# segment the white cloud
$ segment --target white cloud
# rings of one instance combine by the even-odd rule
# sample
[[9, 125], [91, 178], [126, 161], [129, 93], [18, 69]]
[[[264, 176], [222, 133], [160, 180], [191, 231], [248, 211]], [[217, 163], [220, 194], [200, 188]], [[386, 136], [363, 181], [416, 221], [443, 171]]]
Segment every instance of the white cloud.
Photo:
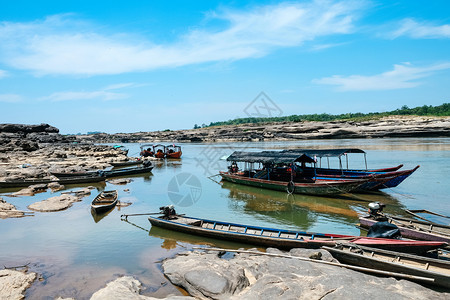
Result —
[[21, 102], [22, 100], [22, 96], [15, 94], [0, 94], [0, 102], [9, 103], [14, 103]]
[[100, 100], [104, 101], [124, 99], [129, 97], [129, 95], [124, 93], [112, 92], [115, 90], [136, 86], [140, 86], [133, 83], [122, 83], [120, 84], [111, 85], [95, 91], [75, 91], [55, 92], [48, 96], [42, 97], [38, 100], [46, 100], [58, 102], [59, 101], [87, 100]]
[[223, 20], [228, 25], [220, 30], [196, 29], [188, 32], [177, 40], [168, 44], [155, 44], [144, 37], [136, 38], [136, 34], [106, 34], [92, 30], [93, 26], [73, 19], [72, 15], [61, 15], [49, 17], [45, 20], [28, 23], [16, 23], [4, 22], [0, 24], [0, 56], [4, 63], [19, 69], [29, 70], [39, 74], [80, 74], [84, 75], [115, 74], [127, 72], [144, 71], [160, 68], [174, 67], [207, 62], [229, 61], [263, 56], [277, 48], [298, 46], [305, 42], [327, 35], [350, 33], [353, 29], [353, 24], [358, 15], [359, 10], [365, 6], [366, 0], [341, 1], [325, 0], [318, 0], [307, 3], [298, 3], [286, 2], [274, 5], [260, 6], [248, 11], [224, 10], [214, 13], [209, 17]]
[[4, 78], [8, 76], [8, 72], [4, 70], [0, 70], [0, 79], [3, 78]]
[[418, 39], [423, 38], [450, 38], [450, 25], [445, 24], [440, 26], [422, 22], [423, 23], [416, 22], [415, 20], [407, 18], [401, 21], [400, 28], [392, 32], [388, 36], [391, 38], [397, 38], [401, 36], [407, 36]]
[[424, 78], [433, 75], [436, 71], [450, 69], [450, 63], [444, 63], [423, 67], [415, 67], [408, 63], [394, 65], [394, 69], [380, 74], [369, 76], [356, 75], [346, 76], [337, 75], [313, 80], [313, 83], [338, 86], [338, 91], [358, 91], [381, 90], [389, 90], [409, 88], [415, 87], [421, 84], [417, 79]]

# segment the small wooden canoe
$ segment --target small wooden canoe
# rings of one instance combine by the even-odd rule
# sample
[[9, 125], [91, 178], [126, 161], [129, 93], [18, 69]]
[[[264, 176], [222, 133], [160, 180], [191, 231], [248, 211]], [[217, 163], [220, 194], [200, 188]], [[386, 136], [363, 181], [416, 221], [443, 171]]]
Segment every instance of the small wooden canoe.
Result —
[[130, 161], [114, 162], [109, 163], [114, 167], [119, 167], [130, 166], [142, 164], [145, 161], [141, 160], [128, 160]]
[[339, 262], [368, 268], [417, 276], [434, 279], [432, 284], [450, 289], [450, 261], [439, 259], [435, 259], [426, 257], [391, 251], [356, 245], [340, 245], [336, 247], [330, 247], [324, 246], [322, 248], [330, 252]]
[[399, 240], [389, 239], [360, 237], [347, 235], [304, 232], [245, 225], [190, 217], [178, 215], [172, 215], [168, 218], [164, 217], [156, 217], [150, 216], [148, 221], [154, 226], [191, 234], [220, 239], [227, 240], [283, 249], [289, 249], [297, 247], [308, 248], [318, 248], [322, 246], [329, 246], [333, 247], [337, 242], [343, 242], [354, 243], [360, 245], [369, 245], [373, 247], [412, 253], [421, 253], [447, 245], [446, 243], [440, 242]]
[[[402, 237], [409, 238], [418, 240], [433, 241], [440, 241], [450, 243], [450, 226], [438, 224], [425, 221], [417, 220], [395, 216], [382, 215], [386, 217], [388, 222], [396, 225], [400, 230]], [[366, 228], [370, 228], [374, 224], [378, 222], [374, 217], [370, 216], [359, 217], [360, 226]]]
[[110, 191], [104, 191], [97, 195], [92, 202], [91, 206], [91, 210], [98, 214], [106, 212], [112, 209], [117, 204], [118, 200], [118, 194], [117, 190], [112, 190]]

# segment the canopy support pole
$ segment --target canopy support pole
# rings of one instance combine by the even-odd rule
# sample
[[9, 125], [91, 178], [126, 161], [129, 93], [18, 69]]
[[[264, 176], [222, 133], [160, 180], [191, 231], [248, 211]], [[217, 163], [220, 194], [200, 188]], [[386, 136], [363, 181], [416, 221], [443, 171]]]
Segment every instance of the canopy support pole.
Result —
[[364, 153], [364, 158], [365, 162], [366, 172], [368, 170], [366, 157], [366, 153]]

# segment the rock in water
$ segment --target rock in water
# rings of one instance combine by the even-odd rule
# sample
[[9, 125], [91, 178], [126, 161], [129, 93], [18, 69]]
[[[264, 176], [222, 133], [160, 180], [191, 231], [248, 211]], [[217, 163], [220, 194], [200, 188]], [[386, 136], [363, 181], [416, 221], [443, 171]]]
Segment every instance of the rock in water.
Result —
[[26, 273], [19, 271], [7, 269], [3, 269], [5, 270], [0, 270], [0, 299], [23, 299], [25, 290], [29, 287], [36, 278], [36, 273]]
[[66, 209], [71, 206], [72, 206], [73, 201], [74, 202], [82, 201], [78, 197], [71, 195], [67, 194], [63, 194], [63, 195], [52, 197], [42, 201], [34, 203], [28, 206], [29, 209], [37, 211], [45, 212], [58, 211]]

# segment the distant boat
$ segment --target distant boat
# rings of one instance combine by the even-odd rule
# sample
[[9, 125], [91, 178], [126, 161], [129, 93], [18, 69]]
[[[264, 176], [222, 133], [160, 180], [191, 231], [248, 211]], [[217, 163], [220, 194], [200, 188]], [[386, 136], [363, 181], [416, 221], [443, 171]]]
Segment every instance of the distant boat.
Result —
[[174, 145], [170, 145], [166, 146], [166, 158], [170, 158], [179, 159], [181, 156], [182, 155], [181, 146], [180, 146], [173, 144]]
[[92, 202], [91, 207], [92, 210], [97, 214], [106, 212], [112, 209], [117, 204], [118, 200], [118, 195], [117, 190], [113, 190], [109, 191], [104, 191], [100, 193], [96, 196]]
[[399, 273], [422, 277], [432, 279], [431, 284], [447, 288], [450, 288], [450, 261], [442, 259], [436, 259], [398, 252], [390, 251], [357, 245], [340, 245], [336, 247], [323, 246], [322, 248], [330, 252], [332, 256], [342, 263], [359, 266], [367, 268]]
[[169, 215], [165, 215], [160, 217], [149, 216], [149, 222], [154, 226], [191, 234], [237, 242], [247, 243], [269, 247], [274, 247], [284, 249], [289, 249], [297, 247], [310, 248], [319, 248], [322, 246], [329, 246], [333, 247], [337, 243], [351, 243], [379, 248], [404, 252], [417, 253], [421, 253], [447, 245], [443, 242], [419, 241], [398, 240], [394, 239], [372, 238], [333, 234], [314, 233], [270, 228], [238, 224], [197, 218], [173, 214]]

